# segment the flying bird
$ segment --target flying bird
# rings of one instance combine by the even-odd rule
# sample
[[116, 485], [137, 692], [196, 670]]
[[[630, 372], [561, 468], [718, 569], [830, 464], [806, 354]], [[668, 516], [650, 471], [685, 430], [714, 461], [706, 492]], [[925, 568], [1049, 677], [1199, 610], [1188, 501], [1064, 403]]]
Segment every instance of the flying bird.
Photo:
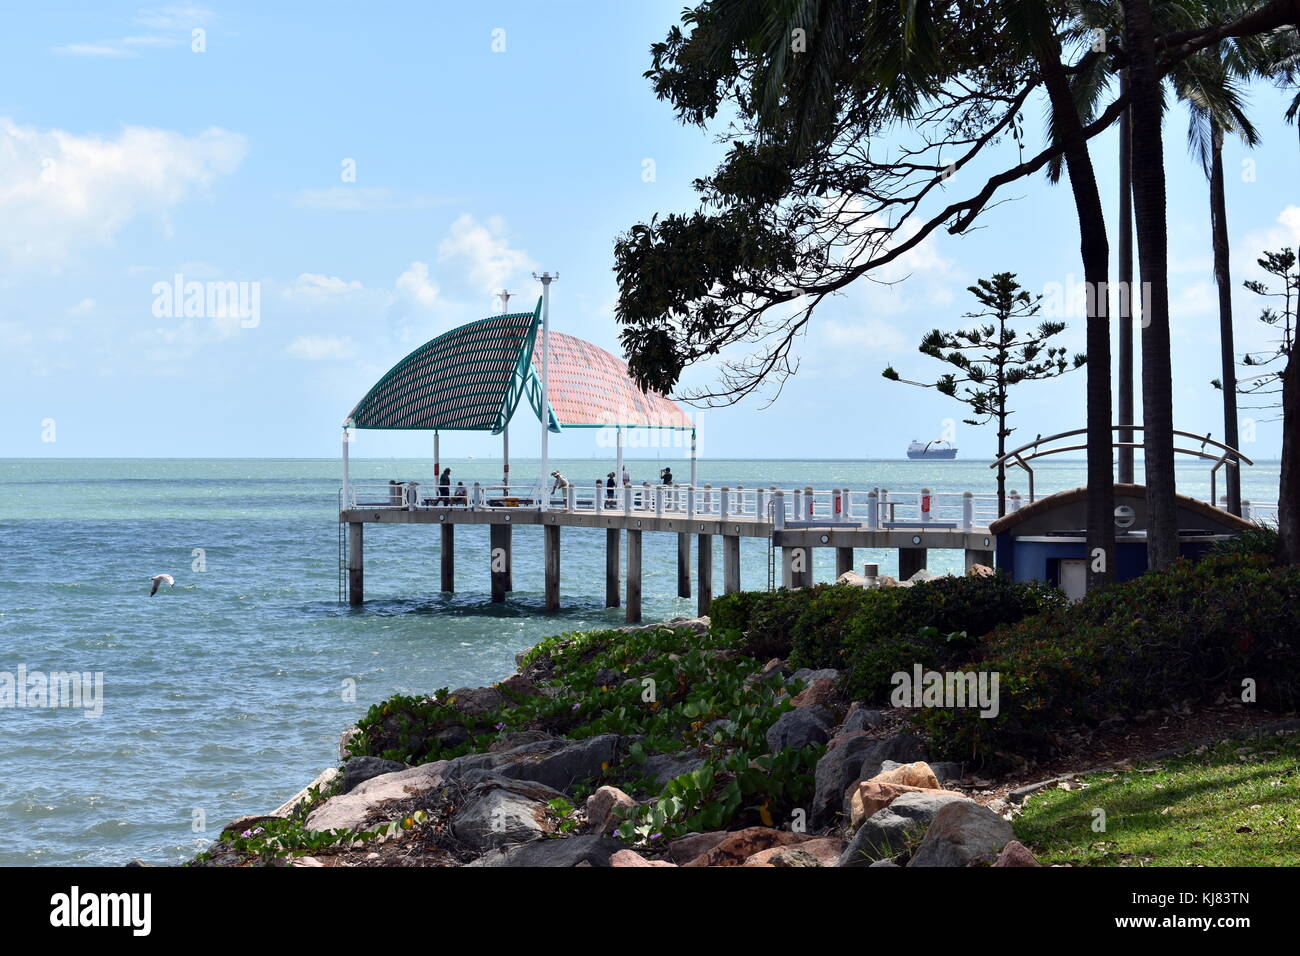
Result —
[[161, 574], [151, 577], [152, 587], [150, 593], [151, 598], [157, 593], [160, 587], [164, 582], [169, 586], [175, 587], [175, 583], [173, 577], [168, 574]]

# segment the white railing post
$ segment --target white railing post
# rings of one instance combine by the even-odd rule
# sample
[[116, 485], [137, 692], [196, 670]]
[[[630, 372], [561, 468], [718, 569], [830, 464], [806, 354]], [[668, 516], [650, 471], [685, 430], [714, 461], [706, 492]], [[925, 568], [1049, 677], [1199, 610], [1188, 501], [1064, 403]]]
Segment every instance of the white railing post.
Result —
[[1241, 516], [1243, 520], [1250, 521], [1251, 519], [1251, 502], [1244, 498], [1241, 503]]
[[844, 520], [843, 491], [839, 487], [832, 490], [832, 512], [831, 521], [838, 524]]
[[707, 515], [712, 513], [712, 486], [710, 482], [704, 485], [703, 508], [703, 513]]
[[730, 495], [730, 490], [728, 486], [723, 486], [720, 491], [719, 500], [719, 521], [726, 521], [729, 514], [730, 503], [729, 499]]
[[571, 512], [575, 511], [576, 495], [576, 486], [570, 482], [565, 488], [565, 508], [567, 512]]
[[593, 512], [600, 513], [604, 507], [603, 496], [604, 489], [602, 480], [598, 477], [595, 481], [595, 493], [593, 501]]
[[632, 511], [633, 494], [633, 490], [630, 484], [622, 486], [623, 498], [623, 508], [625, 515], [630, 515]]
[[868, 530], [873, 531], [878, 530], [879, 523], [878, 496], [876, 491], [873, 490], [867, 493], [867, 526]]
[[792, 489], [792, 500], [795, 517], [800, 518], [803, 512], [802, 499], [802, 491], [798, 488]]
[[687, 513], [688, 519], [694, 519], [696, 512], [696, 488], [692, 485], [687, 488], [686, 494], [687, 496]]
[[652, 487], [649, 481], [644, 481], [640, 505], [640, 510], [645, 511], [651, 510], [652, 506]]
[[785, 511], [784, 492], [779, 489], [774, 492], [773, 497], [774, 501], [773, 516], [774, 530], [781, 531], [785, 526]]
[[813, 489], [810, 485], [804, 488], [806, 504], [806, 518], [810, 520], [815, 518], [815, 497]]
[[890, 510], [889, 494], [888, 489], [881, 488], [879, 496], [880, 522], [881, 527], [892, 521], [892, 516]]
[[1008, 496], [1008, 508], [1011, 513], [1017, 512], [1020, 510], [1021, 502], [1021, 498], [1018, 492], [1013, 489], [1010, 492]]
[[654, 511], [657, 518], [662, 517], [663, 509], [663, 494], [664, 488], [661, 484], [654, 487]]
[[755, 517], [756, 521], [763, 521], [765, 516], [766, 494], [764, 489], [760, 487], [755, 490]]
[[921, 523], [928, 523], [932, 520], [933, 514], [933, 498], [929, 488], [923, 488], [920, 493], [918, 500], [920, 519]]
[[962, 525], [963, 529], [968, 531], [974, 526], [974, 497], [971, 491], [963, 492], [962, 507]]
[[736, 516], [743, 516], [745, 512], [744, 484], [738, 484], [734, 490], [734, 495], [732, 499], [732, 505], [731, 512]]

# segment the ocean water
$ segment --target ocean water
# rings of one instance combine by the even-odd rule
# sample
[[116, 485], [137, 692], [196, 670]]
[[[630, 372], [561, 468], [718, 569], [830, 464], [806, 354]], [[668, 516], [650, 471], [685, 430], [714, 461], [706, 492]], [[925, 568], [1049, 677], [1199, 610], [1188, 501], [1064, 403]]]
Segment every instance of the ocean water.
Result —
[[[561, 613], [542, 612], [541, 530], [525, 528], [515, 534], [515, 591], [506, 605], [490, 604], [486, 527], [457, 530], [457, 594], [438, 594], [438, 539], [431, 526], [369, 526], [366, 535], [366, 606], [353, 610], [338, 602], [337, 460], [0, 460], [0, 671], [103, 673], [102, 714], [61, 707], [0, 708], [0, 864], [120, 864], [137, 857], [156, 863], [180, 862], [202, 848], [235, 816], [271, 810], [335, 760], [338, 735], [372, 703], [394, 694], [489, 683], [513, 672], [515, 654], [551, 633], [622, 624], [622, 611], [603, 609], [603, 533], [566, 529], [563, 541]], [[699, 482], [795, 487], [992, 492], [988, 462], [834, 461], [709, 461], [699, 463]], [[644, 614], [647, 621], [694, 613], [694, 601], [675, 597], [675, 537], [651, 534], [645, 540]], [[353, 480], [429, 479], [428, 462], [354, 460]], [[1083, 483], [1082, 461], [1049, 461], [1036, 471], [1040, 495]], [[1244, 496], [1260, 501], [1277, 499], [1278, 465], [1263, 462], [1244, 474]], [[742, 585], [766, 587], [768, 554], [764, 543], [743, 541]], [[612, 462], [559, 459], [554, 466], [584, 485], [612, 468]], [[499, 465], [492, 461], [448, 461], [458, 480], [496, 482]], [[1208, 491], [1208, 467], [1186, 462], [1179, 469], [1180, 490], [1203, 498]], [[886, 574], [897, 570], [894, 552], [859, 552], [858, 563], [876, 559]], [[959, 568], [959, 553], [931, 552], [932, 570]], [[629, 461], [635, 482], [654, 477], [660, 462]], [[149, 598], [150, 576], [172, 573], [177, 585]], [[833, 578], [834, 554], [818, 550], [817, 580]], [[536, 474], [536, 462], [517, 461], [515, 478]], [[681, 481], [686, 464], [672, 462]]]

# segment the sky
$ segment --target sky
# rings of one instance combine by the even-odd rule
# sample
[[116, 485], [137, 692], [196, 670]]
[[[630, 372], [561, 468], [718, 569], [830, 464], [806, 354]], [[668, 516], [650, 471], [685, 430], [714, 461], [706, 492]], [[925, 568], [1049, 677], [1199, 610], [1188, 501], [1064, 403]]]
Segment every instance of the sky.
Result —
[[[0, 55], [0, 457], [328, 457], [338, 455], [341, 419], [389, 367], [429, 337], [500, 310], [494, 292], [512, 290], [512, 308], [530, 308], [540, 292], [532, 272], [560, 272], [551, 297], [553, 327], [619, 353], [612, 243], [627, 228], [654, 215], [695, 209], [692, 180], [713, 170], [722, 150], [713, 131], [683, 126], [648, 87], [649, 48], [676, 22], [683, 0], [502, 0], [471, 3], [226, 3], [147, 6], [132, 2], [26, 4], [9, 8]], [[912, 439], [951, 437], [966, 457], [992, 457], [994, 429], [965, 426], [959, 402], [879, 376], [891, 364], [907, 378], [933, 380], [944, 368], [915, 349], [929, 328], [964, 328], [974, 280], [1004, 270], [1049, 300], [1081, 280], [1076, 222], [1068, 190], [1039, 177], [1014, 184], [970, 234], [932, 237], [883, 276], [895, 284], [860, 283], [820, 308], [799, 347], [800, 369], [778, 396], [698, 412], [700, 454], [712, 458], [898, 458]], [[1208, 384], [1220, 372], [1206, 181], [1185, 147], [1186, 114], [1175, 108], [1166, 119], [1175, 425], [1222, 437], [1222, 399]], [[1225, 150], [1238, 340], [1242, 348], [1265, 344], [1257, 297], [1239, 287], [1262, 250], [1300, 246], [1300, 153], [1279, 92], [1261, 86], [1249, 100], [1264, 141], [1253, 153], [1232, 142]], [[1015, 441], [1084, 425], [1084, 374], [1013, 391]], [[361, 432], [351, 452], [358, 457], [430, 456], [428, 434]], [[1267, 460], [1280, 450], [1280, 425], [1270, 412], [1242, 410], [1243, 452]], [[175, 310], [176, 291], [194, 283], [243, 295], [244, 313]], [[1116, 201], [1114, 134], [1095, 139], [1093, 149], [1112, 231]], [[609, 456], [600, 433], [583, 430], [552, 437], [552, 457]], [[500, 438], [460, 433], [443, 437], [443, 457], [499, 455]], [[512, 456], [536, 456], [540, 425], [524, 412], [511, 425]], [[1083, 322], [1070, 317], [1059, 344], [1083, 351]], [[708, 383], [716, 370], [696, 367], [684, 384]], [[1029, 110], [1030, 145], [1039, 145], [1038, 114]], [[970, 187], [964, 171], [947, 188]]]

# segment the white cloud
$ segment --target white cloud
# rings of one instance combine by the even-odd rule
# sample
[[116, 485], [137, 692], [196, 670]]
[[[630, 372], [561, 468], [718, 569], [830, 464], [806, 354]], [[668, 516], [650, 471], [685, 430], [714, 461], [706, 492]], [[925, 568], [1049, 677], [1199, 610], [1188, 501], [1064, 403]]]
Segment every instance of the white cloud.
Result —
[[302, 273], [289, 288], [285, 290], [285, 295], [291, 299], [319, 302], [363, 290], [362, 284], [359, 280], [348, 281], [336, 276], [328, 277], [322, 274]]
[[396, 290], [399, 298], [409, 301], [422, 308], [431, 308], [437, 303], [440, 288], [429, 279], [429, 268], [426, 262], [414, 261], [396, 280]]
[[355, 345], [350, 337], [304, 336], [293, 340], [286, 349], [287, 353], [297, 358], [310, 361], [345, 360], [354, 357], [356, 352]]
[[156, 32], [142, 35], [130, 35], [115, 39], [92, 42], [76, 42], [52, 48], [55, 53], [71, 56], [109, 58], [134, 58], [142, 48], [156, 48], [176, 46], [183, 41], [189, 43], [192, 29], [204, 26], [216, 18], [210, 9], [188, 3], [141, 10], [135, 19], [136, 23]]
[[160, 7], [141, 9], [135, 21], [149, 28], [162, 31], [173, 30], [189, 30], [196, 26], [202, 26], [217, 18], [212, 10], [194, 3], [178, 3]]
[[154, 216], [166, 223], [167, 212], [174, 206], [207, 189], [218, 178], [236, 170], [248, 150], [244, 136], [214, 127], [194, 136], [154, 128], [126, 127], [114, 139], [18, 125], [0, 116], [0, 253], [13, 261], [59, 263], [73, 247], [84, 242], [108, 242], [133, 218]]
[[471, 214], [464, 214], [453, 223], [448, 236], [439, 246], [439, 261], [461, 262], [468, 278], [478, 291], [491, 294], [499, 291], [509, 280], [535, 268], [538, 264], [525, 252], [511, 247], [506, 236], [506, 225], [500, 217], [492, 217], [485, 223], [479, 223]]
[[85, 298], [67, 310], [69, 315], [82, 315], [87, 314], [93, 311], [95, 307], [95, 300], [92, 298]]

